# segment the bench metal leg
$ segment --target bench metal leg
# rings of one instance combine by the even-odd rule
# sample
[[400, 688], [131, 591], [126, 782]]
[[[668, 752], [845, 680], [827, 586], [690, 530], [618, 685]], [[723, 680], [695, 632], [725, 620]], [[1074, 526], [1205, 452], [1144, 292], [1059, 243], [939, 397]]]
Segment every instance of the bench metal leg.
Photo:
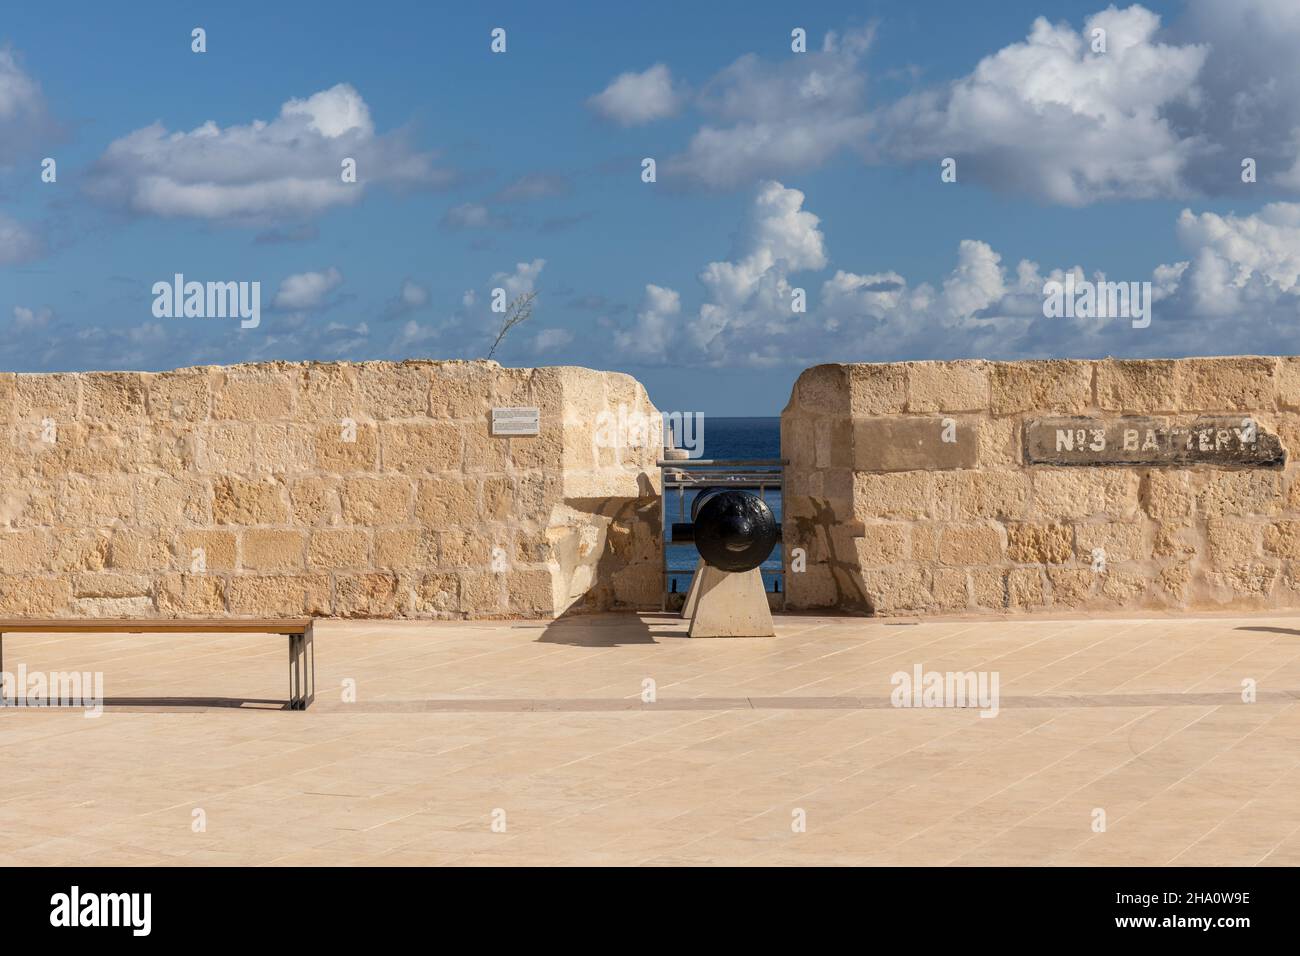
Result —
[[289, 709], [298, 710], [299, 690], [299, 668], [298, 635], [292, 633], [287, 635], [289, 640], [289, 679], [290, 683], [289, 700]]
[[314, 622], [310, 622], [300, 640], [302, 649], [303, 674], [302, 695], [302, 704], [301, 709], [305, 710], [314, 700], [315, 683], [314, 678], [314, 643], [313, 634]]
[[289, 634], [290, 685], [289, 710], [305, 710], [314, 699], [314, 644], [310, 624], [305, 634]]

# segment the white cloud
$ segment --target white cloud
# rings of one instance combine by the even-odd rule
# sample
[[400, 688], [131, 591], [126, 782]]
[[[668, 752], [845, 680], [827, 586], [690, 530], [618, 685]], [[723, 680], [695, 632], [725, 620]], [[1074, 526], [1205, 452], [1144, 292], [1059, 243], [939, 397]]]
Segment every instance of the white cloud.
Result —
[[417, 308], [428, 304], [430, 298], [428, 289], [409, 279], [403, 281], [399, 297], [402, 304], [413, 308]]
[[640, 125], [674, 115], [681, 107], [685, 92], [674, 87], [670, 69], [664, 63], [658, 63], [639, 73], [626, 72], [619, 75], [600, 93], [588, 98], [587, 105], [595, 112], [604, 118], [626, 126]]
[[780, 175], [818, 167], [844, 148], [862, 148], [871, 125], [865, 102], [866, 79], [860, 64], [873, 39], [871, 29], [839, 35], [828, 32], [821, 50], [793, 56], [771, 66], [752, 54], [741, 57], [714, 77], [699, 95], [698, 107], [713, 120], [695, 133], [684, 153], [670, 158], [666, 165], [667, 171], [708, 187], [729, 187], [752, 181], [756, 177]]
[[[798, 270], [824, 273], [828, 260], [818, 217], [803, 208], [803, 193], [767, 182], [758, 191], [735, 258], [711, 263], [700, 274], [703, 296], [695, 312], [685, 309], [677, 291], [657, 285], [647, 286], [645, 304], [632, 323], [613, 329], [613, 345], [629, 363], [699, 366], [798, 367], [829, 361], [871, 361], [964, 357], [1003, 358], [1134, 356], [1294, 352], [1294, 330], [1300, 320], [1300, 204], [1277, 203], [1248, 216], [1185, 212], [1171, 226], [1188, 251], [1188, 260], [1158, 266], [1150, 272], [1112, 275], [1075, 264], [1045, 268], [1026, 258], [1010, 266], [988, 242], [966, 238], [955, 247], [955, 260], [938, 282], [916, 282], [893, 270], [855, 272], [839, 268], [826, 277], [790, 278]], [[1151, 327], [1134, 328], [1130, 317], [1050, 318], [1044, 316], [1044, 283], [1063, 281], [1068, 272], [1077, 280], [1152, 283]], [[807, 290], [807, 313], [794, 312], [790, 304], [795, 281]]]
[[[87, 190], [94, 198], [137, 214], [255, 223], [282, 218], [311, 217], [333, 207], [357, 203], [369, 182], [409, 187], [445, 185], [451, 174], [434, 166], [434, 155], [413, 150], [401, 132], [377, 135], [366, 103], [353, 87], [342, 83], [303, 99], [289, 99], [275, 119], [221, 128], [211, 120], [188, 132], [169, 132], [159, 121], [113, 141], [91, 169]], [[343, 159], [356, 159], [357, 182], [342, 182]]]
[[493, 287], [500, 287], [505, 289], [507, 301], [512, 301], [519, 296], [535, 290], [535, 283], [545, 265], [546, 260], [540, 258], [527, 262], [521, 262], [516, 264], [514, 271], [510, 273], [502, 272], [495, 273], [490, 280]]
[[342, 283], [343, 278], [338, 269], [332, 267], [322, 272], [308, 272], [291, 275], [282, 280], [274, 300], [274, 307], [281, 310], [292, 311], [300, 311], [314, 309], [323, 304], [325, 297]]
[[667, 362], [675, 346], [679, 346], [677, 320], [681, 310], [680, 296], [675, 290], [648, 283], [645, 287], [645, 301], [642, 309], [637, 313], [635, 323], [631, 328], [616, 330], [615, 343], [620, 352], [630, 358], [655, 362]]
[[51, 136], [58, 131], [49, 115], [46, 103], [39, 84], [26, 73], [12, 49], [0, 49], [0, 166], [7, 166], [23, 155], [35, 149], [39, 140]]
[[533, 348], [535, 352], [542, 353], [555, 350], [569, 344], [574, 338], [572, 331], [564, 328], [544, 328], [538, 332], [534, 338]]
[[505, 220], [494, 215], [486, 205], [480, 203], [466, 202], [452, 207], [445, 213], [441, 221], [443, 227], [455, 230], [468, 230], [500, 227], [506, 224]]
[[[1087, 18], [1081, 31], [1039, 17], [1026, 38], [982, 59], [972, 72], [944, 89], [906, 96], [882, 114], [880, 148], [884, 157], [937, 163], [942, 156], [957, 159], [959, 181], [966, 177], [1072, 206], [1112, 197], [1150, 197], [1180, 195], [1188, 191], [1184, 176], [1189, 163], [1207, 147], [1199, 137], [1180, 135], [1163, 113], [1173, 104], [1195, 102], [1197, 76], [1209, 52], [1208, 45], [1165, 45], [1156, 40], [1161, 18], [1138, 5], [1120, 11], [1112, 7]], [[1092, 52], [1093, 31], [1105, 30], [1106, 52]]]
[[48, 325], [53, 316], [52, 312], [47, 306], [36, 310], [21, 306], [14, 306], [13, 311], [13, 326], [20, 331], [34, 330]]
[[28, 227], [0, 212], [0, 265], [8, 265], [28, 261], [39, 256], [44, 250], [44, 244], [40, 237]]
[[[728, 189], [812, 169], [847, 154], [875, 164], [918, 163], [934, 169], [945, 156], [957, 159], [959, 182], [979, 183], [1048, 202], [1077, 206], [1113, 198], [1183, 198], [1201, 195], [1245, 195], [1239, 162], [1247, 155], [1259, 162], [1259, 181], [1300, 193], [1300, 73], [1292, 68], [1300, 39], [1300, 9], [1293, 0], [1190, 0], [1183, 15], [1170, 25], [1142, 5], [1110, 6], [1074, 23], [1034, 19], [1025, 37], [991, 51], [955, 81], [902, 96], [891, 103], [867, 103], [867, 56], [872, 30], [828, 35], [820, 51], [768, 61], [749, 53], [718, 72], [692, 100], [702, 119], [684, 150], [659, 164], [667, 180]], [[1105, 31], [1105, 52], [1093, 52], [1095, 32]]]

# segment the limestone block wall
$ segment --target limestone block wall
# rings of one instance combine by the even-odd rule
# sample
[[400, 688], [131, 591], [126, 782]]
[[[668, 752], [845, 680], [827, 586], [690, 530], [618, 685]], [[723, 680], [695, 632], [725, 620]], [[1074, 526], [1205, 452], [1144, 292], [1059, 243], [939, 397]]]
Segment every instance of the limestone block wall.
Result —
[[[817, 366], [800, 375], [782, 419], [782, 453], [789, 458], [784, 523], [787, 561], [803, 548], [808, 568], [788, 576], [787, 598], [791, 608], [829, 608], [886, 615], [1067, 610], [1281, 608], [1300, 606], [1300, 487], [1294, 453], [1300, 446], [1300, 358], [1236, 357], [1140, 361], [932, 362]], [[1135, 450], [1148, 430], [1167, 430], [1203, 460], [1188, 462], [1157, 452], [1123, 452], [1145, 460], [1127, 464], [1032, 463], [1070, 454], [1050, 443], [1062, 416], [1108, 427], [1111, 443], [1099, 461], [1131, 439]], [[1272, 450], [1284, 465], [1233, 460], [1233, 448]], [[1096, 429], [1084, 429], [1075, 457], [1090, 455]], [[1075, 440], [1065, 429], [1056, 441], [1063, 450]]]
[[[618, 447], [600, 439], [599, 424], [622, 407], [644, 415], [656, 414], [642, 386], [629, 376], [577, 368], [506, 369], [493, 362], [406, 362], [401, 363], [271, 364], [191, 368], [162, 373], [0, 374], [0, 421], [5, 437], [0, 473], [0, 616], [181, 616], [552, 617], [567, 610], [656, 605], [660, 587], [657, 446]], [[542, 425], [537, 437], [496, 437], [489, 434], [492, 407], [538, 406]]]

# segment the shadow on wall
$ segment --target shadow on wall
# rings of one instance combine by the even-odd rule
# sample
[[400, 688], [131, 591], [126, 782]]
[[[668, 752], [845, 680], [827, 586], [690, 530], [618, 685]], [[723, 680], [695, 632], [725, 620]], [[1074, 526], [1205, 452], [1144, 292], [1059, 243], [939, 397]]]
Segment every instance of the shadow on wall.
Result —
[[617, 609], [658, 608], [662, 586], [660, 553], [662, 533], [659, 496], [647, 474], [637, 477], [638, 498], [568, 498], [562, 504], [568, 516], [552, 516], [552, 525], [566, 528], [565, 533], [551, 544], [559, 575], [555, 608], [560, 616]]
[[812, 515], [793, 515], [787, 510], [787, 520], [793, 520], [797, 533], [793, 540], [815, 546], [818, 553], [825, 554], [831, 582], [835, 592], [833, 607], [842, 612], [871, 615], [875, 613], [874, 605], [861, 586], [859, 564], [856, 554], [844, 556], [838, 553], [835, 530], [839, 529], [841, 542], [848, 540], [843, 536], [844, 525], [836, 516], [833, 508], [827, 500], [810, 497], [805, 499], [812, 509]]

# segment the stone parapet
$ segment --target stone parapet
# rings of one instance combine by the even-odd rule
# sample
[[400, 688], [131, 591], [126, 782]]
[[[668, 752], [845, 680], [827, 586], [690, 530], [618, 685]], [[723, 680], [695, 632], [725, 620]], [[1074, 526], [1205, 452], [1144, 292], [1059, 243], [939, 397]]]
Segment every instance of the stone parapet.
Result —
[[784, 505], [788, 605], [891, 615], [1069, 610], [1267, 608], [1300, 607], [1300, 491], [1293, 454], [1300, 445], [1300, 357], [1236, 357], [1145, 360], [987, 362], [971, 361], [816, 366], [801, 374], [782, 417], [783, 454], [790, 459]]
[[[0, 374], [0, 424], [7, 444], [0, 469], [0, 616], [236, 616], [315, 615], [418, 618], [553, 617], [568, 610], [653, 606], [659, 599], [658, 445], [629, 446], [601, 440], [601, 424], [620, 412], [657, 416], [642, 386], [629, 376], [569, 367], [506, 369], [494, 362], [275, 363], [136, 373]], [[540, 409], [539, 435], [503, 437], [491, 434], [491, 409], [523, 406]]]

